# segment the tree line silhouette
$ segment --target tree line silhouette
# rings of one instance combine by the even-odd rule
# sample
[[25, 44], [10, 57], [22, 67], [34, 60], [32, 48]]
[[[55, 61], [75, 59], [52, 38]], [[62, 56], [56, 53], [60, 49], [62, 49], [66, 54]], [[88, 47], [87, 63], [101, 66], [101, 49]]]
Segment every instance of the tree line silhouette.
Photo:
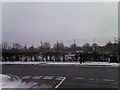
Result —
[[3, 42], [1, 46], [2, 51], [2, 55], [1, 60], [4, 61], [77, 61], [81, 62], [90, 61], [98, 61], [115, 62], [119, 62], [120, 60], [120, 40], [113, 42], [115, 43], [108, 42], [103, 46], [97, 45], [99, 44], [94, 43], [91, 45], [88, 43], [86, 43], [82, 46], [81, 47], [75, 43], [75, 39], [74, 42], [74, 43], [69, 46], [66, 46], [62, 43], [57, 41], [53, 46], [48, 42], [43, 42], [41, 41], [40, 45], [36, 47], [33, 45], [32, 45], [28, 47], [26, 44], [23, 46], [19, 43], [13, 43], [13, 44], [11, 47], [7, 42]]

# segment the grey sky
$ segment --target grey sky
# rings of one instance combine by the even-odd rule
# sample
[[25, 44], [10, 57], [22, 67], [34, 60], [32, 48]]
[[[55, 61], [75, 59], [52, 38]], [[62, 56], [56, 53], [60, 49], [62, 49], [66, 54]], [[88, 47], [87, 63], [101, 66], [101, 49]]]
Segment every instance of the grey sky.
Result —
[[2, 21], [3, 41], [8, 41], [9, 43], [18, 42], [24, 44], [22, 43], [35, 44], [39, 44], [41, 40], [46, 41], [50, 41], [51, 44], [55, 43], [57, 40], [64, 43], [68, 45], [73, 42], [74, 37], [80, 46], [88, 42], [89, 44], [93, 43], [93, 38], [95, 37], [96, 38], [96, 42], [101, 45], [105, 44], [108, 40], [113, 41], [115, 36], [116, 38], [118, 35], [118, 10], [117, 3], [110, 2], [104, 3], [106, 2], [99, 3], [95, 2], [89, 3], [81, 3], [83, 2], [75, 3], [65, 3], [59, 2], [55, 3], [51, 2], [52, 3], [44, 2], [46, 3], [41, 2], [37, 3], [32, 2], [32, 3], [27, 2], [22, 3], [18, 2], [20, 3], [3, 3], [2, 6]]

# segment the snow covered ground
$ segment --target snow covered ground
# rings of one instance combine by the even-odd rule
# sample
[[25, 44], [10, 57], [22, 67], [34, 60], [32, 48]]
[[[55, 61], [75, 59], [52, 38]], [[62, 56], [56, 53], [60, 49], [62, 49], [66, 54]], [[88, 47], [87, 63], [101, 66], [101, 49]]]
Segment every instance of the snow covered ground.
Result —
[[[23, 83], [22, 79], [16, 76], [11, 76], [0, 74], [0, 81], [3, 81], [1, 82], [0, 83], [1, 86], [2, 84], [2, 87], [0, 87], [0, 90], [3, 88], [22, 88], [22, 90], [28, 90], [33, 88], [52, 88], [48, 85], [44, 84], [38, 85], [38, 83], [34, 82], [28, 82], [30, 83], [24, 82]], [[42, 89], [40, 89], [40, 90], [41, 90]]]
[[117, 66], [120, 64], [116, 63], [102, 62], [86, 62], [81, 64], [78, 62], [0, 62], [0, 64], [38, 64], [38, 65], [42, 64], [43, 66], [43, 64], [52, 65], [80, 65], [83, 66], [81, 65], [90, 66]]

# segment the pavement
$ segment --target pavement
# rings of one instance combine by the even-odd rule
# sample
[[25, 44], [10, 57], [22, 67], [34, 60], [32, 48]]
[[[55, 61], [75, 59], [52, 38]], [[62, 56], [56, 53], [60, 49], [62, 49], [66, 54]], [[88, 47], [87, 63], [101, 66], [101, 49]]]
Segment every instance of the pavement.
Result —
[[[111, 66], [109, 67], [105, 67], [106, 64], [100, 63], [99, 61], [99, 67], [93, 66], [89, 67], [82, 64], [87, 64], [88, 66], [88, 63], [85, 63], [77, 65], [75, 65], [79, 63], [65, 63], [63, 66], [63, 63], [50, 63], [45, 64], [43, 63], [37, 62], [38, 64], [32, 63], [33, 64], [2, 64], [2, 74], [11, 75], [11, 74], [14, 75], [18, 76], [27, 82], [34, 82], [32, 81], [39, 83], [43, 82], [44, 83], [51, 85], [53, 89], [59, 88], [117, 88], [120, 86], [119, 74], [120, 71], [119, 67], [113, 66], [113, 62]], [[95, 62], [94, 64], [96, 65]], [[83, 90], [85, 89], [81, 89]], [[93, 62], [92, 63], [93, 65]], [[89, 64], [90, 66], [90, 63]], [[36, 65], [33, 65], [34, 64]]]

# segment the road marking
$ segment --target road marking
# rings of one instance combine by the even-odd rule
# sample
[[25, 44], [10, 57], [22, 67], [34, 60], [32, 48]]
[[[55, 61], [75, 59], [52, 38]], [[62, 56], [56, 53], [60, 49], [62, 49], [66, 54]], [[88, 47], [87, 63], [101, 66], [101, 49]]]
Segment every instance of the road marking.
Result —
[[85, 78], [78, 77], [74, 78], [77, 79], [84, 80]]
[[56, 80], [63, 80], [65, 78], [63, 77], [57, 77]]
[[103, 79], [104, 81], [113, 82], [114, 80], [107, 79]]
[[44, 79], [53, 79], [53, 76], [45, 76]]
[[25, 76], [23, 77], [21, 78], [23, 79], [28, 79], [32, 76]]
[[39, 79], [43, 76], [35, 76], [33, 77], [31, 78], [33, 79]]
[[87, 80], [100, 80], [98, 79], [90, 78]]
[[[59, 77], [58, 80], [61, 78], [62, 80], [55, 88], [57, 88], [65, 81], [66, 77]], [[63, 78], [64, 79], [62, 79], [62, 78]]]

